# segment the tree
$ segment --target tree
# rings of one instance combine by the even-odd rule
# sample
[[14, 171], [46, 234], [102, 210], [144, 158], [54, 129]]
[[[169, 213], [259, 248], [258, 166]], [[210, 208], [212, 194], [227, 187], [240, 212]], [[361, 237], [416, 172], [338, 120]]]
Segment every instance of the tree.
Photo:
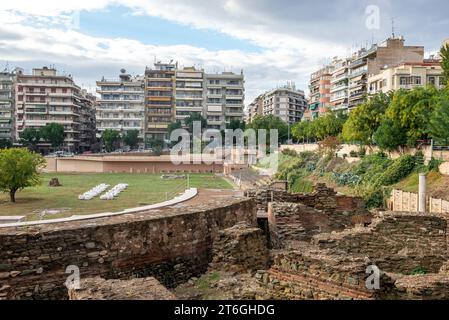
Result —
[[233, 119], [233, 120], [230, 121], [229, 125], [226, 126], [228, 130], [229, 129], [234, 130], [241, 129], [243, 131], [245, 130], [245, 126], [246, 126], [244, 121], [242, 122], [243, 121]]
[[441, 64], [443, 71], [443, 75], [447, 84], [448, 88], [449, 86], [449, 44], [445, 44], [445, 45], [441, 47], [440, 54], [440, 55], [442, 59]]
[[120, 133], [117, 131], [111, 129], [107, 129], [102, 133], [102, 138], [105, 148], [107, 152], [111, 152], [117, 149], [120, 142]]
[[341, 143], [341, 141], [336, 137], [329, 136], [324, 139], [318, 143], [318, 152], [324, 156], [331, 158], [335, 157], [336, 153], [342, 148]]
[[193, 133], [193, 126], [194, 122], [200, 122], [201, 124], [201, 130], [205, 129], [207, 126], [207, 120], [199, 113], [192, 113], [190, 116], [185, 119], [185, 125], [187, 126], [187, 130], [191, 133]]
[[430, 119], [429, 124], [429, 130], [431, 135], [438, 143], [442, 143], [448, 146], [449, 140], [449, 99], [441, 99], [437, 105]]
[[430, 86], [426, 88], [418, 87], [411, 90], [400, 90], [396, 91], [387, 110], [386, 111], [385, 116], [391, 120], [406, 133], [407, 139], [407, 145], [411, 147], [415, 147], [419, 140], [427, 139], [429, 134], [429, 120], [433, 112], [434, 107], [439, 99], [440, 92], [434, 86]]
[[178, 119], [177, 121], [170, 123], [167, 128], [168, 136], [169, 138], [171, 134], [175, 130], [183, 128], [182, 127], [182, 125], [180, 121]]
[[13, 147], [12, 146], [11, 140], [9, 139], [0, 139], [0, 149], [9, 148]]
[[40, 134], [43, 139], [51, 144], [51, 146], [54, 150], [60, 148], [64, 141], [64, 126], [60, 124], [56, 123], [50, 123], [40, 129]]
[[389, 119], [385, 119], [381, 124], [374, 134], [373, 138], [375, 143], [383, 150], [390, 152], [397, 150], [400, 147], [406, 145], [407, 141], [407, 138], [403, 130], [395, 123]]
[[283, 142], [288, 139], [288, 125], [278, 117], [273, 115], [263, 116], [257, 115], [251, 123], [247, 125], [248, 128], [256, 130], [263, 129], [267, 130], [266, 144], [270, 144], [270, 129], [278, 130], [278, 137], [279, 141]]
[[31, 150], [36, 151], [37, 149], [37, 144], [39, 143], [41, 139], [41, 135], [40, 131], [33, 128], [25, 128], [19, 135], [20, 141], [23, 145], [27, 147]]
[[152, 150], [154, 154], [158, 156], [162, 154], [164, 143], [162, 140], [156, 139], [149, 139], [148, 138], [147, 143], [150, 147]]
[[361, 144], [371, 146], [373, 142], [373, 135], [374, 133], [380, 125], [391, 100], [391, 94], [378, 93], [364, 103], [360, 105], [354, 110], [350, 112], [349, 117], [343, 126], [342, 135], [343, 139], [348, 142], [360, 142]]
[[40, 184], [39, 170], [46, 164], [44, 158], [39, 154], [30, 151], [24, 148], [12, 148], [10, 149], [6, 149], [0, 150], [0, 191], [9, 193], [11, 202], [16, 202], [15, 195], [17, 191], [22, 189]]
[[138, 145], [139, 137], [139, 131], [137, 130], [128, 130], [123, 136], [123, 142], [127, 145], [132, 149], [136, 149]]

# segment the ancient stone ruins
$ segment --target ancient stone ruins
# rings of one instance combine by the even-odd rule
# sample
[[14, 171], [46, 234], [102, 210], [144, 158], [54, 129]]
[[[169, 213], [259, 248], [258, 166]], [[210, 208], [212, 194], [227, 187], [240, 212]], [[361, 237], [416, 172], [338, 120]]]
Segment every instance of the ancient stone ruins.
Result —
[[[340, 195], [319, 183], [312, 194], [290, 194], [284, 190], [271, 187], [259, 187], [242, 195], [238, 193], [209, 195], [200, 201], [149, 211], [104, 218], [19, 227], [0, 227], [0, 299], [205, 299], [209, 298], [240, 299], [449, 299], [449, 267], [447, 231], [447, 216], [439, 215], [365, 211], [362, 199]], [[68, 277], [79, 274], [79, 286], [66, 286]]]

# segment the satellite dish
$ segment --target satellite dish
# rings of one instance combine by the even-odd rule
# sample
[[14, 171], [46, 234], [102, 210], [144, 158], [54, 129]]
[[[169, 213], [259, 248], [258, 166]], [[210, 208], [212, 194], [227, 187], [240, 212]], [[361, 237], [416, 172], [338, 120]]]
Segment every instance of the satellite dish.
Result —
[[122, 74], [125, 74], [126, 73], [126, 69], [123, 68], [120, 70]]

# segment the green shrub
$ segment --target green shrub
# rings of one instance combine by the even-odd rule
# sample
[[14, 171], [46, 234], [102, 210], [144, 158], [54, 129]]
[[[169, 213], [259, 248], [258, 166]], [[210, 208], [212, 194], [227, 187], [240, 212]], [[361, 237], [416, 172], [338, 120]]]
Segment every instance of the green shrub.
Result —
[[439, 172], [439, 168], [440, 166], [444, 161], [439, 159], [433, 158], [432, 158], [429, 163], [428, 166], [428, 170], [430, 171]]
[[414, 269], [411, 273], [411, 275], [423, 275], [427, 274], [427, 272], [424, 268], [420, 267], [418, 267]]
[[366, 154], [366, 148], [364, 147], [362, 147], [360, 148], [358, 153], [359, 157], [363, 158]]
[[357, 151], [351, 150], [349, 154], [351, 156], [349, 157], [357, 158], [359, 155]]
[[290, 149], [284, 149], [282, 152], [282, 154], [287, 156], [294, 157], [298, 157], [298, 153], [294, 150]]
[[416, 165], [416, 157], [409, 155], [405, 155], [393, 161], [393, 164], [386, 169], [381, 175], [380, 174], [374, 182], [373, 180], [373, 185], [377, 187], [393, 185], [406, 177], [413, 171]]

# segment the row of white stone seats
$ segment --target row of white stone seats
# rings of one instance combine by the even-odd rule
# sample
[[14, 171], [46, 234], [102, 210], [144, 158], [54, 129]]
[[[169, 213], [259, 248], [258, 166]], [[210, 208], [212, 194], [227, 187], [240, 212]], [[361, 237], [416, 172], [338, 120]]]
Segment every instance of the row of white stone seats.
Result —
[[110, 185], [108, 185], [104, 183], [103, 183], [99, 185], [98, 185], [90, 190], [81, 195], [78, 196], [78, 199], [81, 200], [90, 200], [99, 195], [109, 188]]
[[102, 200], [112, 200], [116, 197], [123, 191], [127, 188], [128, 188], [128, 184], [119, 184], [115, 186], [110, 190], [104, 194], [99, 198]]

